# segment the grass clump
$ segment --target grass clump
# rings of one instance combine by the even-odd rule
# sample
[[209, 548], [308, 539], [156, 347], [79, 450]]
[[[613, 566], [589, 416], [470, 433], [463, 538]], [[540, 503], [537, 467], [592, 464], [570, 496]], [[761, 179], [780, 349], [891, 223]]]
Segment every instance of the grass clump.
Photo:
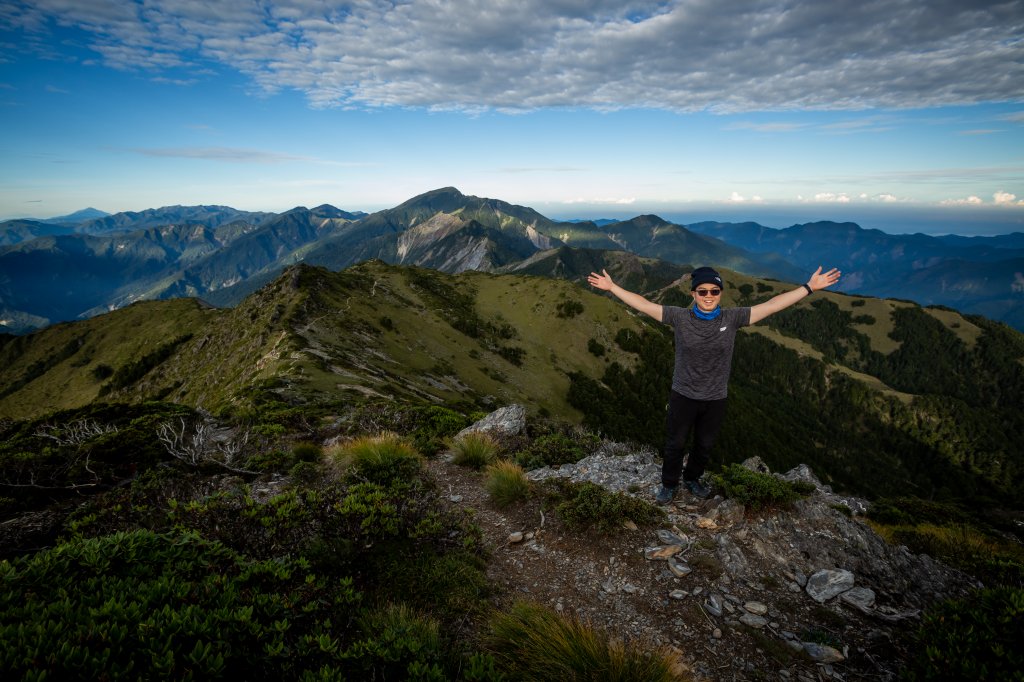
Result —
[[528, 498], [530, 493], [530, 484], [522, 467], [510, 461], [502, 460], [488, 466], [486, 472], [485, 487], [492, 502], [500, 508], [504, 508]]
[[395, 480], [407, 480], [418, 475], [422, 467], [423, 457], [407, 440], [391, 432], [387, 432], [374, 436], [362, 436], [329, 449], [327, 455], [346, 472], [346, 477], [350, 480], [361, 480], [385, 485]]
[[720, 474], [713, 475], [714, 486], [722, 491], [725, 496], [741, 503], [750, 511], [765, 509], [773, 509], [788, 508], [796, 501], [806, 496], [813, 491], [813, 486], [788, 482], [770, 475], [753, 471], [739, 464], [730, 464], [723, 468]]
[[479, 469], [493, 462], [497, 455], [498, 447], [493, 438], [485, 432], [470, 432], [455, 440], [451, 446], [453, 454], [453, 462], [458, 465]]
[[653, 682], [676, 680], [670, 656], [662, 652], [649, 653], [626, 645], [576, 619], [562, 616], [542, 606], [521, 602], [512, 606], [509, 612], [498, 615], [492, 619], [489, 645], [495, 657], [519, 679], [557, 682], [595, 680]]
[[550, 496], [556, 503], [555, 511], [567, 525], [579, 528], [592, 528], [602, 533], [610, 533], [622, 528], [624, 522], [630, 520], [640, 526], [649, 526], [664, 518], [665, 512], [658, 507], [643, 500], [618, 492], [612, 492], [599, 485], [589, 482], [575, 482], [562, 478], [556, 478], [546, 482], [550, 492]]
[[1024, 589], [999, 588], [978, 591], [964, 599], [944, 602], [926, 614], [922, 621], [918, 636], [917, 654], [905, 672], [907, 680], [1024, 680], [1024, 650], [1020, 648], [1019, 633], [1024, 630]]

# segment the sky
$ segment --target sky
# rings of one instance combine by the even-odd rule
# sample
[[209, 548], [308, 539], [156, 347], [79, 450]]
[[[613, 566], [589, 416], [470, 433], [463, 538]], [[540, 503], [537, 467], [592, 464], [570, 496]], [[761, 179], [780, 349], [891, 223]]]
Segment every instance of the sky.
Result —
[[812, 220], [847, 220], [892, 232], [987, 234], [1024, 231], [1024, 1], [820, 0], [472, 0], [354, 1], [300, 0], [0, 0], [0, 218], [58, 216], [91, 206], [111, 213], [174, 205], [218, 204], [257, 212], [330, 204], [349, 211], [379, 211], [441, 186], [531, 207], [552, 218], [623, 218], [652, 212], [673, 221], [752, 220], [776, 227]]

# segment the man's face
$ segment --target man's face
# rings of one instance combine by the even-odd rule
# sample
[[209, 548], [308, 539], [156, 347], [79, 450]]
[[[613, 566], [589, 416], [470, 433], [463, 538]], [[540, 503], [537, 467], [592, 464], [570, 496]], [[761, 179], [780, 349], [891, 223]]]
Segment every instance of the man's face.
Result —
[[710, 284], [701, 284], [695, 290], [690, 291], [699, 310], [703, 312], [709, 312], [713, 310], [719, 305], [721, 296], [721, 288], [716, 285]]

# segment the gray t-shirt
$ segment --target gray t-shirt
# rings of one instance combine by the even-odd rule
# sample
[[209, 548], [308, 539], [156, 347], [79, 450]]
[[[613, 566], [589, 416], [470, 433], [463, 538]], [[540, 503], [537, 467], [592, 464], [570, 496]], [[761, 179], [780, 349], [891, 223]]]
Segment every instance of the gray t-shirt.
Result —
[[683, 396], [696, 400], [717, 400], [726, 398], [736, 334], [741, 327], [749, 325], [751, 308], [747, 307], [723, 308], [720, 316], [712, 320], [704, 320], [697, 317], [690, 308], [663, 306], [662, 321], [674, 327], [675, 345], [675, 362], [672, 389]]

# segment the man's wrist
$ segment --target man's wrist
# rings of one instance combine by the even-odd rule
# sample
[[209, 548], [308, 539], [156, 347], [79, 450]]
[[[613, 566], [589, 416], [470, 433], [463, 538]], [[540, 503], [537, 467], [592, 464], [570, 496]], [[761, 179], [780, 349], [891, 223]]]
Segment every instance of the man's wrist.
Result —
[[809, 286], [810, 285], [805, 283], [801, 286], [807, 291], [808, 295], [814, 294], [814, 290]]

